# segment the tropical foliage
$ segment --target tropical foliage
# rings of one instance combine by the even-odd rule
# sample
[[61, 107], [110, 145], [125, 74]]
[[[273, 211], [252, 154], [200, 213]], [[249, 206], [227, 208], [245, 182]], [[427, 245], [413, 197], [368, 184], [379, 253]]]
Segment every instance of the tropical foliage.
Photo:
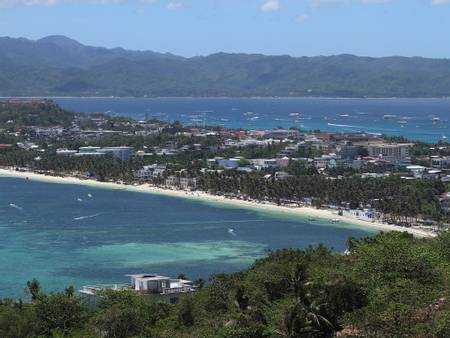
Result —
[[88, 302], [73, 293], [73, 287], [58, 293], [44, 293], [36, 280], [28, 282], [29, 302], [3, 300], [0, 304], [0, 336], [7, 338], [36, 337], [183, 337], [261, 338], [302, 337], [411, 337], [442, 338], [450, 336], [450, 232], [433, 239], [417, 239], [405, 233], [383, 233], [374, 237], [349, 240], [347, 254], [335, 253], [323, 246], [301, 250], [286, 249], [270, 252], [267, 257], [259, 259], [245, 271], [212, 276], [208, 285], [185, 297], [177, 304], [169, 304], [129, 291], [107, 291], [100, 295], [97, 303]]

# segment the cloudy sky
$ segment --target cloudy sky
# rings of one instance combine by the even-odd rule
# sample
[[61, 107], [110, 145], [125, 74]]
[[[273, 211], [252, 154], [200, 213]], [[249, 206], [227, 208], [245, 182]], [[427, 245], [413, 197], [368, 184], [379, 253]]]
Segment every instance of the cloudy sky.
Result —
[[35, 39], [48, 35], [59, 34], [71, 37], [85, 44], [109, 47], [121, 46], [130, 49], [146, 49], [188, 56], [210, 54], [218, 51], [275, 54], [287, 54], [298, 56], [326, 55], [345, 53], [374, 56], [400, 55], [450, 58], [450, 0], [172, 0], [0, 0], [0, 36], [23, 37]]

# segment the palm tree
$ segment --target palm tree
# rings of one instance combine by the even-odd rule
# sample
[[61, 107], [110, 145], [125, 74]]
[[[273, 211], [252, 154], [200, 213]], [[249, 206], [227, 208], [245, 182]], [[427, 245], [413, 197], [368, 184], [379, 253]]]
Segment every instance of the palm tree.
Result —
[[249, 306], [249, 298], [246, 294], [245, 292], [245, 288], [243, 286], [239, 286], [236, 291], [235, 300], [235, 304], [238, 309], [242, 312], [243, 312], [247, 311], [250, 307]]
[[27, 289], [25, 290], [27, 294], [31, 295], [31, 300], [33, 301], [37, 299], [39, 295], [41, 288], [39, 281], [35, 278], [31, 281], [27, 281]]

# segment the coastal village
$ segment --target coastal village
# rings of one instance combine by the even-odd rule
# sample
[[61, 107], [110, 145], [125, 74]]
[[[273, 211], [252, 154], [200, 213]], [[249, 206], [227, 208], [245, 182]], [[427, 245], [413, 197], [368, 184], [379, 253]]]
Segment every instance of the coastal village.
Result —
[[[382, 268], [397, 273], [408, 282], [420, 275], [417, 284], [399, 284], [400, 292], [416, 292], [423, 283], [442, 287], [440, 271], [429, 268], [428, 260], [442, 259], [443, 277], [448, 269], [445, 237], [448, 232], [450, 207], [450, 145], [446, 143], [431, 144], [364, 132], [329, 132], [282, 128], [251, 130], [206, 126], [187, 126], [180, 123], [151, 120], [138, 121], [101, 114], [78, 114], [67, 112], [48, 100], [0, 102], [0, 175], [30, 179], [42, 177], [50, 182], [65, 182], [160, 193], [180, 197], [197, 198], [284, 212], [299, 211], [305, 224], [318, 224], [318, 218], [330, 223], [352, 223], [385, 231], [398, 230], [360, 239], [349, 237], [346, 252], [335, 253], [321, 245], [302, 250], [283, 249], [268, 253], [268, 257], [259, 259], [245, 272], [215, 275], [207, 282], [201, 278], [190, 280], [183, 274], [173, 278], [153, 273], [129, 274], [130, 283], [83, 285], [76, 294], [72, 285], [63, 292], [46, 294], [36, 279], [27, 282], [27, 291], [32, 297], [26, 308], [36, 308], [45, 323], [52, 312], [77, 311], [93, 318], [87, 327], [100, 336], [129, 337], [128, 333], [115, 335], [122, 326], [129, 332], [145, 332], [140, 327], [166, 332], [166, 337], [173, 337], [176, 330], [185, 331], [200, 326], [202, 331], [227, 333], [223, 337], [269, 337], [261, 330], [271, 325], [272, 337], [302, 337], [303, 334], [279, 335], [290, 324], [278, 318], [306, 318], [305, 327], [312, 328], [310, 337], [352, 336], [359, 330], [350, 325], [340, 325], [338, 313], [351, 313], [368, 302], [361, 286], [350, 281], [347, 272], [351, 264], [363, 264], [349, 271], [378, 291], [384, 280], [376, 281]], [[312, 303], [308, 297], [312, 284], [310, 276], [316, 281], [333, 278], [333, 282], [323, 284], [314, 297], [318, 299], [329, 292], [336, 292], [336, 299], [330, 296], [330, 313], [320, 309], [316, 312], [330, 324], [325, 326], [309, 319]], [[402, 318], [422, 321], [423, 308], [438, 317], [448, 309], [448, 294], [437, 299], [435, 293]], [[272, 324], [268, 324], [264, 310], [268, 305], [281, 307]], [[342, 303], [344, 296], [356, 304], [344, 310], [337, 310]], [[285, 303], [295, 299], [310, 306], [301, 308]], [[234, 329], [244, 326], [243, 335], [234, 335]], [[9, 308], [11, 303], [0, 301], [0, 309]], [[381, 310], [377, 308], [368, 317], [373, 318]], [[20, 206], [9, 204], [19, 212]], [[65, 303], [78, 306], [60, 307]], [[228, 235], [235, 236], [231, 227]]]
[[[320, 176], [328, 180], [339, 180], [348, 176], [357, 176], [363, 179], [397, 176], [406, 181], [419, 180], [439, 181], [448, 188], [450, 180], [450, 145], [446, 143], [434, 144], [419, 144], [400, 138], [375, 135], [364, 132], [341, 132], [335, 133], [289, 129], [249, 130], [202, 126], [183, 126], [177, 122], [171, 123], [154, 120], [135, 121], [123, 118], [114, 118], [101, 114], [75, 114], [66, 125], [49, 123], [24, 125], [5, 117], [0, 122], [3, 138], [9, 138], [18, 142], [0, 144], [0, 152], [6, 154], [15, 150], [37, 154], [27, 166], [8, 165], [19, 169], [44, 172], [53, 175], [64, 174], [33, 168], [33, 164], [41, 162], [44, 156], [50, 154], [60, 158], [90, 158], [100, 162], [102, 158], [112, 158], [120, 162], [133, 162], [132, 176], [123, 183], [156, 185], [163, 188], [190, 191], [200, 190], [198, 175], [214, 175], [219, 177], [233, 173], [261, 175], [266, 181], [285, 181], [297, 174]], [[300, 200], [292, 198], [279, 199], [277, 204], [292, 206], [314, 206], [338, 211], [337, 215], [373, 222], [388, 222], [381, 211], [368, 204], [351, 205], [330, 203], [317, 205], [313, 196], [304, 196]], [[450, 191], [446, 190], [435, 197], [439, 202], [443, 212], [450, 213]], [[405, 221], [395, 222], [403, 226], [432, 226], [438, 224], [432, 219], [417, 219], [413, 222]], [[2, 103], [9, 106], [45, 105], [50, 104], [45, 99], [29, 102], [17, 101]], [[95, 173], [88, 171], [63, 173], [83, 178], [108, 180], [112, 179], [96, 177]], [[237, 199], [252, 200], [251, 196], [240, 191], [230, 193], [216, 192]], [[448, 217], [441, 222], [441, 226], [448, 226]]]

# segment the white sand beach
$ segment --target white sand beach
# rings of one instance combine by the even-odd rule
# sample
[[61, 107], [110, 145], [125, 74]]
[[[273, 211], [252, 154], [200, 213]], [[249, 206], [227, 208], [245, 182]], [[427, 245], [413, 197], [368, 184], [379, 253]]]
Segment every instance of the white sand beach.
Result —
[[281, 206], [270, 203], [263, 203], [252, 201], [245, 201], [237, 199], [232, 199], [221, 196], [212, 195], [204, 192], [198, 191], [193, 192], [187, 191], [164, 189], [147, 184], [137, 185], [127, 185], [111, 182], [101, 182], [89, 179], [81, 179], [74, 177], [68, 177], [45, 175], [32, 172], [17, 171], [12, 169], [0, 169], [0, 176], [42, 181], [52, 183], [85, 185], [100, 188], [124, 190], [144, 193], [159, 194], [169, 196], [223, 204], [240, 208], [247, 208], [286, 213], [303, 217], [315, 217], [328, 220], [337, 219], [343, 223], [351, 224], [370, 229], [382, 231], [401, 231], [410, 233], [418, 237], [433, 237], [437, 235], [430, 230], [415, 228], [414, 227], [408, 228], [376, 222], [371, 222], [344, 216], [338, 216], [336, 211], [325, 209], [318, 209], [310, 207], [297, 207]]

